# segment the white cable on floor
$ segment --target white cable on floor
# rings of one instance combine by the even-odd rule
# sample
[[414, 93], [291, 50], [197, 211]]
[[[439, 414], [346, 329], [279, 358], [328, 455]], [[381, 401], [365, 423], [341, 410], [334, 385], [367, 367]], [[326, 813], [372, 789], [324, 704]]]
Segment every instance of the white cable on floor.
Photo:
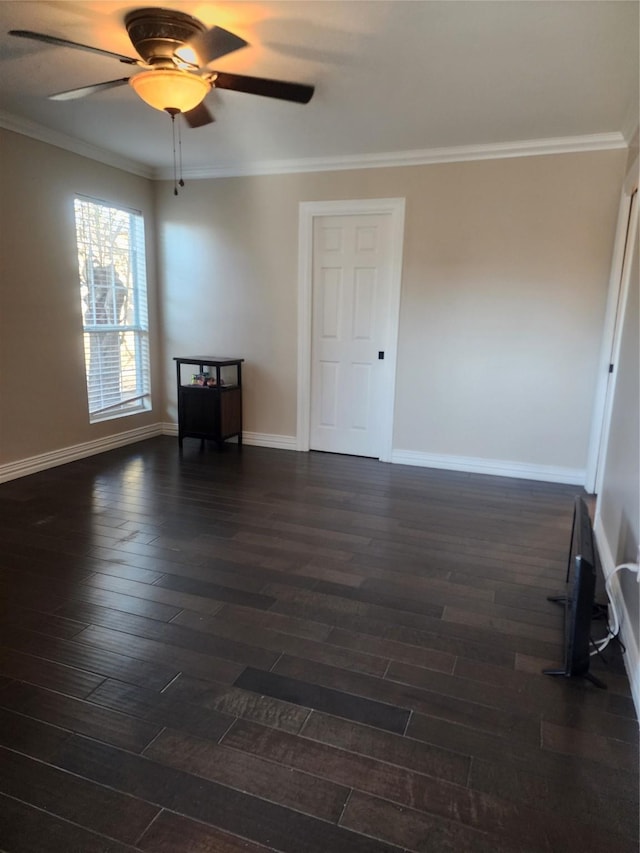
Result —
[[610, 604], [613, 617], [613, 627], [607, 623], [608, 632], [607, 636], [596, 641], [593, 641], [594, 650], [589, 654], [592, 656], [598, 654], [604, 650], [611, 640], [615, 638], [618, 634], [620, 629], [620, 624], [614, 598], [612, 595], [610, 585], [612, 579], [617, 572], [624, 568], [637, 574], [637, 580], [640, 584], [640, 565], [637, 563], [624, 563], [615, 567], [606, 579], [605, 583], [605, 587]]

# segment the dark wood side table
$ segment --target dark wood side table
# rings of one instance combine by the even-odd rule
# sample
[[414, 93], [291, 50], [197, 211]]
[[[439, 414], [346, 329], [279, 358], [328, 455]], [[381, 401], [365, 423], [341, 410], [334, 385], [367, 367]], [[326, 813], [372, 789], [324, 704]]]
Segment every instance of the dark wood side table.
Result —
[[[205, 440], [215, 441], [220, 449], [226, 440], [237, 435], [239, 448], [242, 446], [242, 386], [241, 365], [244, 359], [209, 356], [192, 356], [188, 357], [175, 357], [177, 377], [178, 427], [179, 445], [182, 449], [183, 437], [200, 438], [203, 444]], [[183, 365], [190, 365], [198, 368], [199, 374], [203, 374], [206, 368], [214, 368], [211, 378], [215, 379], [215, 385], [184, 384], [181, 369]], [[228, 375], [228, 368], [235, 369], [235, 382], [229, 382], [228, 377], [223, 385], [222, 370]]]

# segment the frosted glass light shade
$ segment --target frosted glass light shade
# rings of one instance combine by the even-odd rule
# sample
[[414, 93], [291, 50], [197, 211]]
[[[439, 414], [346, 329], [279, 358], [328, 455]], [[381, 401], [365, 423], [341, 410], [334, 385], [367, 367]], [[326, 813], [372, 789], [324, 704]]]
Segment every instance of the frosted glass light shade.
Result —
[[188, 112], [200, 104], [211, 88], [211, 84], [204, 78], [186, 71], [174, 70], [152, 70], [139, 73], [129, 78], [129, 83], [140, 98], [152, 107], [161, 111], [171, 111]]

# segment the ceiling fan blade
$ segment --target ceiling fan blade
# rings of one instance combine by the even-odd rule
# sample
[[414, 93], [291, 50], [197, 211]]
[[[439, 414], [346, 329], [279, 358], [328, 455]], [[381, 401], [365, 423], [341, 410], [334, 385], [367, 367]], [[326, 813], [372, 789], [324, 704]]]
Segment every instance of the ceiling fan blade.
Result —
[[129, 78], [120, 78], [118, 79], [95, 84], [58, 93], [48, 96], [52, 100], [64, 101], [82, 98], [95, 93], [117, 87], [128, 83]]
[[68, 47], [87, 51], [117, 59], [121, 62], [132, 65], [137, 65], [144, 64], [139, 60], [99, 48], [44, 34], [39, 33], [27, 30], [10, 30], [9, 35], [43, 42], [49, 44], [64, 47]]
[[[185, 49], [191, 49], [195, 53], [199, 65], [204, 66], [216, 59], [244, 47], [248, 44], [244, 39], [220, 27], [215, 26], [210, 29], [196, 35], [185, 45]], [[178, 56], [181, 50], [177, 50]]]
[[313, 86], [282, 81], [253, 77], [224, 72], [215, 72], [211, 82], [216, 88], [225, 89], [305, 104], [309, 102], [314, 92]]
[[188, 124], [192, 128], [197, 128], [214, 122], [215, 118], [204, 103], [201, 103], [190, 111], [183, 113], [183, 115]]

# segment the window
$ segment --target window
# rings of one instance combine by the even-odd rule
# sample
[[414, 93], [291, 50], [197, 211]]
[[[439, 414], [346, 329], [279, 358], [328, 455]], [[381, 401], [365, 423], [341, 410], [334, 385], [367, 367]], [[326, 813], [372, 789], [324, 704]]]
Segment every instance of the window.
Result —
[[84, 338], [85, 363], [90, 423], [151, 409], [144, 231], [144, 220], [139, 212], [111, 207], [97, 200], [77, 197], [74, 203]]

